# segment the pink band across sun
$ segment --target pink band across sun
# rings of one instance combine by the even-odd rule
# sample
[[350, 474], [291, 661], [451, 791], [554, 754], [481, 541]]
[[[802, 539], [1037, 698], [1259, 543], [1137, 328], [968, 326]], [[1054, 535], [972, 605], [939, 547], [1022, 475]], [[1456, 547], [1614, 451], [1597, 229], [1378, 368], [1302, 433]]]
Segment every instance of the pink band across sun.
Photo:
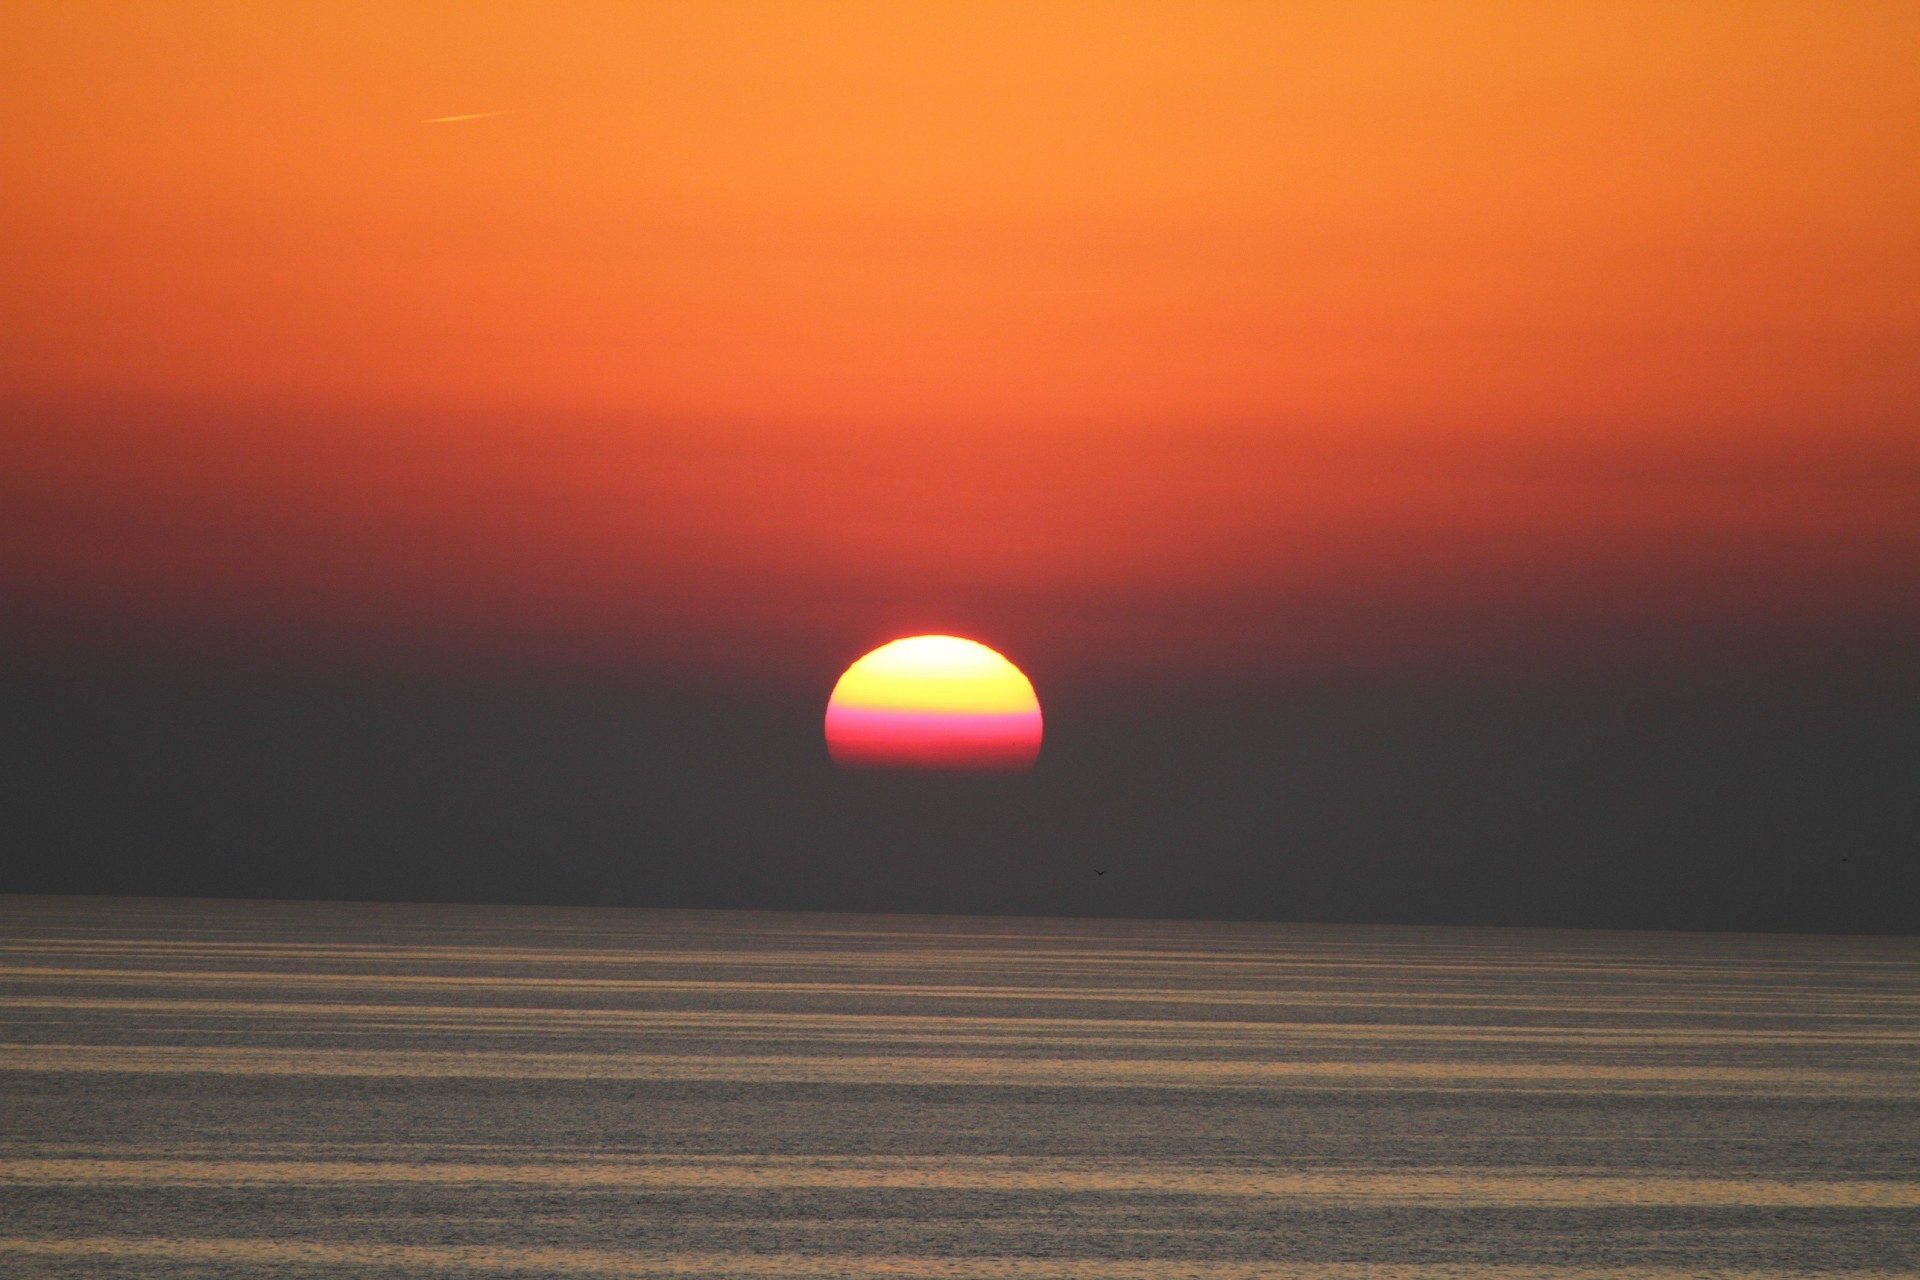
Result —
[[841, 676], [828, 703], [825, 726], [829, 754], [836, 764], [851, 767], [1020, 771], [1032, 767], [1044, 736], [1041, 711], [1030, 681], [1009, 661], [983, 644], [951, 636], [920, 636], [891, 642], [862, 657]]

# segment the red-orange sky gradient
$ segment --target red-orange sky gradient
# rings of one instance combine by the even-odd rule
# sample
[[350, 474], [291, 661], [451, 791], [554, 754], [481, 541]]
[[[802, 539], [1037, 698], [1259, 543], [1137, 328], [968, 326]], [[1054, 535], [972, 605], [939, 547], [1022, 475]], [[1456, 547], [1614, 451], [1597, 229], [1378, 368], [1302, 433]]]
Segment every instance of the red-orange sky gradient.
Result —
[[1041, 678], [1422, 668], [1702, 650], [1716, 662], [1803, 648], [1832, 660], [1920, 635], [1920, 6], [1904, 3], [731, 5], [93, 5], [60, 0], [0, 12], [0, 590], [13, 648], [130, 653], [159, 648], [305, 660], [497, 662], [824, 676], [891, 635], [946, 631], [989, 638]]

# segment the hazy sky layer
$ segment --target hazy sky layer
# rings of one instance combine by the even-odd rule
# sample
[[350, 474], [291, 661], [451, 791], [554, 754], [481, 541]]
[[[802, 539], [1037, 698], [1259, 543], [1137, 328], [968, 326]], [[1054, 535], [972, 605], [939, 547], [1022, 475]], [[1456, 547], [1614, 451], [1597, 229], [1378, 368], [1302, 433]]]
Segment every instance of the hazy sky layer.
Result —
[[1903, 4], [651, 6], [86, 5], [9, 5], [0, 42], [3, 301], [0, 578], [21, 635], [61, 648], [97, 641], [327, 661], [455, 656], [644, 672], [664, 663], [796, 676], [906, 629], [983, 633], [1035, 661], [1107, 679], [1510, 662], [1863, 643], [1912, 634], [1920, 565], [1920, 187], [1910, 149], [1920, 130], [1920, 16]]
[[[1920, 7], [1910, 3], [1278, 4], [97, 4], [15, 0], [0, 19], [0, 751], [15, 782], [0, 815], [12, 889], [1919, 931], [1920, 567]], [[826, 694], [847, 662], [885, 640], [932, 631], [987, 640], [1033, 677], [1049, 726], [1037, 770], [995, 788], [836, 774], [819, 739]]]

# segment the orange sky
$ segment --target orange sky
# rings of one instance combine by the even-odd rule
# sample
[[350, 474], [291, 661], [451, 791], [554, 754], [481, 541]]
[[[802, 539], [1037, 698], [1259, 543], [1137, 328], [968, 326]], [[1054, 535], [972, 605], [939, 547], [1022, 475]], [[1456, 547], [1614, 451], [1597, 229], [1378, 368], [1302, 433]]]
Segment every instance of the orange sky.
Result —
[[778, 665], [783, 645], [846, 659], [896, 629], [981, 634], [1012, 653], [1104, 649], [1122, 666], [1191, 660], [1284, 669], [1508, 654], [1631, 630], [1910, 625], [1920, 571], [1920, 7], [1892, 4], [1296, 5], [90, 5], [63, 0], [0, 12], [0, 414], [0, 591], [59, 642], [187, 628], [643, 665], [698, 653]]

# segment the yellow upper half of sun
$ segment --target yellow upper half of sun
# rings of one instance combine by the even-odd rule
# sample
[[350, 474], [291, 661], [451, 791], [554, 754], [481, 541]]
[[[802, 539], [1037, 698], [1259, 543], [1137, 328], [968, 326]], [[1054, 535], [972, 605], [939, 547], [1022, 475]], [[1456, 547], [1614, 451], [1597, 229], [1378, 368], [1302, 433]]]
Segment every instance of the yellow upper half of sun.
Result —
[[984, 645], [958, 637], [933, 635], [897, 640], [873, 650], [854, 663], [837, 682], [829, 705], [870, 710], [942, 713], [1009, 714], [1040, 711], [1037, 698], [1027, 677], [1003, 656]]

